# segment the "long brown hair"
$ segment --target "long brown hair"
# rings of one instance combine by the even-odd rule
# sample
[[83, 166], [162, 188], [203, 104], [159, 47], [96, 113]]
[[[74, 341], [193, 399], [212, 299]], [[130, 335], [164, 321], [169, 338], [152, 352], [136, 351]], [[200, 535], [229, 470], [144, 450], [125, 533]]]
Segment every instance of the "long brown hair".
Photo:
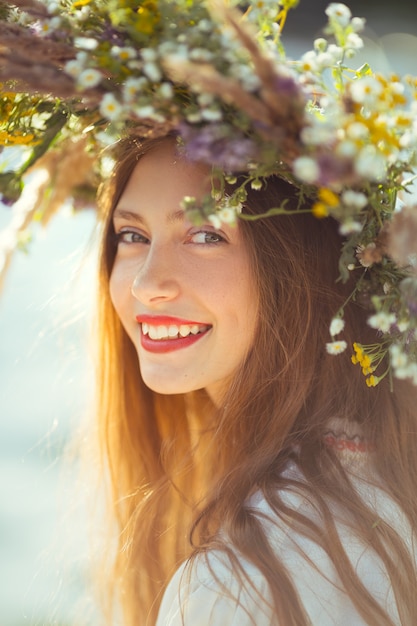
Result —
[[[353, 288], [338, 281], [337, 261], [342, 242], [333, 219], [317, 220], [308, 213], [239, 223], [252, 257], [254, 296], [259, 300], [259, 317], [255, 343], [234, 378], [220, 407], [215, 408], [203, 390], [184, 396], [162, 396], [147, 389], [141, 379], [136, 352], [115, 313], [109, 296], [109, 280], [115, 255], [111, 214], [138, 160], [154, 143], [123, 142], [116, 170], [102, 202], [103, 221], [99, 300], [98, 416], [103, 466], [111, 481], [111, 516], [116, 520], [119, 539], [109, 580], [112, 593], [106, 593], [109, 612], [114, 598], [122, 607], [126, 625], [154, 624], [162, 593], [175, 568], [191, 555], [215, 545], [233, 556], [230, 545], [220, 542], [218, 531], [221, 526], [233, 547], [259, 567], [271, 587], [277, 621], [288, 626], [307, 626], [309, 622], [284, 566], [273, 553], [260, 523], [246, 506], [247, 498], [260, 488], [279, 518], [291, 521], [293, 528], [317, 542], [329, 555], [345, 589], [360, 615], [371, 626], [393, 626], [392, 620], [363, 586], [338, 538], [329, 503], [339, 506], [359, 536], [379, 554], [390, 577], [403, 626], [417, 623], [417, 579], [414, 564], [398, 534], [385, 523], [375, 524], [375, 514], [358, 496], [336, 453], [322, 442], [331, 417], [360, 424], [364, 438], [375, 446], [372, 458], [376, 476], [416, 529], [417, 497], [414, 480], [417, 475], [415, 392], [405, 381], [395, 381], [393, 392], [385, 379], [375, 389], [368, 389], [360, 370], [351, 364], [349, 350], [339, 356], [328, 355], [323, 347], [329, 339], [328, 322]], [[296, 461], [306, 479], [297, 486], [321, 513], [321, 526], [289, 509], [279, 497], [279, 488], [292, 488], [281, 473], [291, 457]], [[293, 187], [278, 178], [270, 177], [261, 191], [250, 191], [245, 211], [256, 214], [294, 197]], [[366, 325], [367, 310], [361, 302], [351, 302], [345, 307], [346, 341], [365, 342], [371, 331]]]

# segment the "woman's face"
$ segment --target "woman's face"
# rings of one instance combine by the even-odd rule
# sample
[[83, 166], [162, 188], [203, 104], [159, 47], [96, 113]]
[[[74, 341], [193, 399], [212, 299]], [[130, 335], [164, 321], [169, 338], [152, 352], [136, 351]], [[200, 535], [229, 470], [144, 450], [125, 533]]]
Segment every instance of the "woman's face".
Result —
[[220, 400], [228, 383], [254, 341], [257, 312], [257, 292], [252, 280], [248, 252], [239, 228], [227, 225], [218, 230], [211, 225], [195, 226], [184, 217], [181, 202], [186, 195], [201, 198], [210, 192], [210, 169], [200, 164], [191, 164], [176, 154], [174, 141], [165, 141], [140, 159], [114, 211], [114, 227], [118, 243], [116, 258], [110, 280], [111, 298], [119, 318], [137, 350], [142, 379], [149, 388], [163, 394], [183, 393], [205, 388], [215, 402]]

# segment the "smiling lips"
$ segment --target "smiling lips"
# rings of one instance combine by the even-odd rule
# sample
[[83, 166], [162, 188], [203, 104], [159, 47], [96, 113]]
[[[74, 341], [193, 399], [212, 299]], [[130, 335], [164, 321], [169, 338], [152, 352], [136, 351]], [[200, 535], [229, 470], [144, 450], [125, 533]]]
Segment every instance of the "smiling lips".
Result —
[[168, 316], [158, 316], [140, 315], [135, 318], [141, 326], [141, 344], [144, 349], [150, 352], [159, 353], [164, 353], [184, 348], [189, 346], [195, 343], [204, 336], [211, 327], [211, 325], [205, 324]]

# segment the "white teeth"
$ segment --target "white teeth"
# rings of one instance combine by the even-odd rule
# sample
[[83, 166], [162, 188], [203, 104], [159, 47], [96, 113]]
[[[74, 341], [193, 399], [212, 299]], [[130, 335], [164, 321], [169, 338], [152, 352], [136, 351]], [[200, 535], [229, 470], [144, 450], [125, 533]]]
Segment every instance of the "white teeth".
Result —
[[149, 325], [149, 337], [154, 340], [163, 339], [167, 338], [168, 336], [168, 330], [167, 326], [162, 325], [160, 326], [155, 326]]
[[168, 326], [162, 325], [156, 326], [146, 323], [142, 323], [142, 333], [149, 336], [149, 338], [153, 340], [174, 339], [181, 337], [183, 338], [189, 336], [190, 334], [195, 335], [202, 332], [204, 332], [209, 328], [206, 326], [200, 326], [196, 324], [192, 325], [182, 325], [178, 326], [173, 324]]
[[163, 339], [167, 337], [168, 337], [168, 330], [167, 326], [158, 326], [157, 329], [157, 338], [159, 339]]
[[153, 326], [149, 325], [148, 330], [148, 334], [151, 339], [158, 339], [158, 327]]

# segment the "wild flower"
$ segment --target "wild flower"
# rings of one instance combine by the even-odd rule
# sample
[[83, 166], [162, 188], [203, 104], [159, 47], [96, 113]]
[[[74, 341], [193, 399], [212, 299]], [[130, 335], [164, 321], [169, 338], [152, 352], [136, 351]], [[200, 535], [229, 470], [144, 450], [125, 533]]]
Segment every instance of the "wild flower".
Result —
[[378, 79], [372, 76], [364, 76], [352, 81], [349, 91], [350, 95], [355, 102], [362, 105], [372, 106], [376, 104], [383, 91], [383, 87]]
[[356, 220], [351, 217], [349, 217], [340, 223], [339, 228], [339, 233], [343, 236], [347, 236], [359, 233], [364, 229], [362, 223]]
[[353, 50], [358, 50], [362, 48], [363, 48], [364, 44], [363, 40], [356, 32], [352, 32], [347, 35], [346, 42], [346, 48]]
[[133, 111], [136, 116], [140, 118], [152, 118], [155, 114], [156, 113], [155, 108], [151, 105], [145, 105], [141, 106], [136, 106]]
[[316, 182], [319, 176], [320, 172], [319, 166], [314, 158], [306, 156], [301, 156], [296, 159], [293, 164], [293, 171], [295, 176], [301, 180], [307, 183], [312, 183]]
[[74, 19], [79, 22], [84, 22], [88, 20], [90, 16], [91, 12], [91, 10], [89, 6], [84, 6], [80, 8], [80, 9], [76, 11], [74, 15]]
[[151, 61], [148, 61], [144, 63], [143, 67], [143, 71], [148, 79], [153, 82], [159, 82], [162, 78], [162, 73], [160, 69], [156, 63]]
[[389, 347], [390, 363], [396, 377], [403, 380], [410, 379], [415, 384], [417, 384], [417, 363], [411, 359], [401, 346], [397, 344], [394, 344]]
[[334, 355], [338, 355], [345, 351], [347, 347], [347, 345], [346, 341], [341, 340], [339, 341], [335, 341], [326, 343], [326, 350], [328, 354]]
[[149, 82], [147, 78], [143, 77], [137, 78], [128, 78], [124, 83], [122, 91], [123, 95], [123, 100], [127, 103], [134, 102], [140, 92], [149, 86]]
[[397, 326], [398, 330], [402, 333], [408, 330], [410, 325], [410, 324], [409, 320], [403, 319], [398, 321], [397, 322]]
[[157, 94], [163, 99], [169, 100], [173, 98], [174, 96], [174, 90], [170, 82], [164, 82], [159, 86]]
[[353, 17], [350, 22], [351, 27], [353, 32], [359, 32], [363, 30], [365, 26], [365, 19], [363, 18], [357, 17]]
[[217, 122], [223, 119], [223, 114], [221, 110], [213, 107], [214, 108], [206, 108], [202, 109], [201, 114], [202, 119], [203, 119], [209, 122]]
[[349, 23], [352, 16], [350, 9], [345, 5], [341, 3], [331, 3], [325, 11], [326, 15], [329, 17], [330, 21], [342, 27], [347, 27]]
[[221, 229], [222, 225], [222, 221], [220, 217], [217, 213], [213, 214], [210, 214], [207, 219], [213, 227], [217, 229]]
[[78, 59], [72, 59], [66, 63], [64, 67], [64, 71], [68, 74], [74, 78], [78, 78], [83, 70], [84, 72], [85, 65]]
[[137, 57], [137, 51], [131, 46], [122, 47], [118, 46], [113, 46], [110, 51], [110, 55], [124, 62], [128, 61]]
[[353, 364], [359, 364], [361, 368], [362, 373], [365, 377], [366, 386], [373, 387], [377, 385], [386, 377], [390, 370], [389, 364], [381, 374], [377, 375], [376, 372], [380, 366], [385, 361], [386, 357], [389, 352], [386, 343], [380, 343], [365, 345], [360, 344], [355, 342], [353, 345], [354, 353], [351, 358]]
[[373, 315], [368, 318], [367, 322], [371, 327], [380, 331], [384, 333], [388, 333], [392, 325], [396, 323], [397, 320], [395, 314], [391, 313], [387, 313], [383, 311], [381, 311]]
[[344, 205], [359, 210], [367, 206], [368, 202], [368, 198], [364, 193], [349, 189], [342, 192], [341, 196], [341, 200]]
[[404, 370], [409, 364], [407, 355], [403, 351], [400, 346], [395, 344], [391, 346], [389, 350], [391, 363], [395, 370], [399, 369]]
[[368, 126], [364, 123], [360, 121], [355, 121], [348, 124], [345, 129], [345, 136], [354, 141], [361, 141], [366, 140], [370, 137], [370, 132]]
[[344, 329], [345, 325], [345, 321], [341, 318], [337, 317], [332, 319], [330, 325], [329, 332], [330, 330], [330, 335], [333, 337], [339, 334]]
[[354, 163], [354, 167], [357, 174], [365, 179], [375, 182], [380, 182], [385, 180], [387, 172], [387, 164], [384, 157], [375, 145], [367, 145], [360, 149]]
[[261, 190], [263, 186], [263, 184], [262, 180], [258, 179], [255, 179], [251, 181], [251, 188], [255, 190]]
[[109, 93], [104, 95], [102, 100], [100, 104], [100, 113], [106, 118], [111, 121], [119, 119], [123, 111], [123, 107], [121, 103], [117, 100], [113, 94]]
[[79, 89], [88, 89], [96, 87], [103, 79], [103, 74], [99, 71], [93, 68], [88, 68], [81, 71], [81, 73], [77, 75], [77, 85]]
[[[133, 10], [130, 3], [110, 0], [97, 6], [85, 0], [70, 3], [42, 0], [36, 6], [31, 2], [0, 16], [0, 24], [8, 42], [1, 55], [0, 146], [24, 145], [27, 159], [0, 177], [0, 188], [7, 200], [17, 199], [26, 170], [54, 147], [69, 150], [68, 139], [89, 138], [89, 156], [95, 156], [96, 170], [105, 170], [100, 147], [117, 141], [129, 127], [138, 136], [176, 131], [189, 158], [207, 163], [226, 174], [213, 197], [199, 205], [187, 203], [190, 218], [218, 225], [239, 218], [247, 189], [259, 189], [272, 173], [293, 183], [300, 205], [324, 220], [328, 215], [339, 222], [339, 232], [344, 238], [339, 267], [342, 281], [359, 277], [351, 293], [369, 304], [369, 326], [375, 330], [375, 343], [354, 348], [354, 360], [360, 363], [368, 386], [378, 385], [390, 369], [395, 375], [417, 382], [417, 298], [416, 209], [403, 193], [410, 188], [417, 163], [417, 77], [374, 72], [366, 62], [360, 67], [351, 61], [364, 44], [360, 35], [366, 20], [354, 16], [346, 5], [333, 1], [326, 10], [328, 22], [311, 49], [295, 61], [287, 59], [281, 35], [290, 11], [298, 1], [248, 0], [244, 15], [235, 19], [241, 3], [233, 3], [236, 12], [215, 9], [209, 0], [172, 0], [141, 4], [141, 12]], [[340, 309], [329, 323], [331, 340], [325, 347], [331, 355], [347, 349], [343, 340], [335, 341], [344, 318]], [[245, 175], [245, 186], [238, 186], [225, 201], [225, 180], [238, 173]], [[396, 199], [401, 193], [407, 205], [398, 211]], [[89, 186], [95, 186], [93, 173], [84, 172]], [[81, 184], [67, 193], [77, 194]]]

